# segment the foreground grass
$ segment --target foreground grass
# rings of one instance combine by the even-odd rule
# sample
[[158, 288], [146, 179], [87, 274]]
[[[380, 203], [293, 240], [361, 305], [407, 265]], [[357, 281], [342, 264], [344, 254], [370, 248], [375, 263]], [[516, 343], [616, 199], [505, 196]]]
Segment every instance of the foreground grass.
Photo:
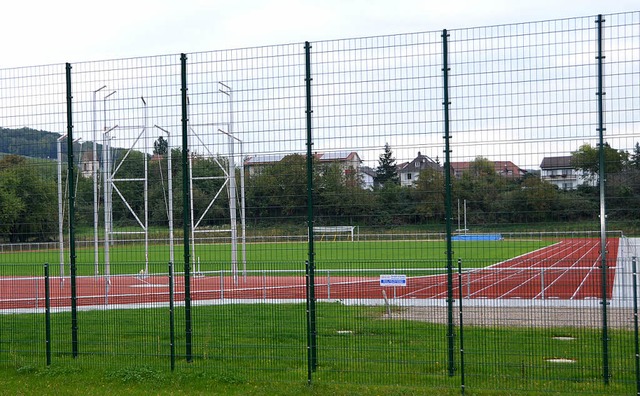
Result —
[[[423, 395], [425, 390], [408, 387], [386, 386], [368, 386], [343, 384], [339, 385], [321, 384], [309, 386], [302, 383], [293, 384], [264, 382], [252, 382], [248, 380], [235, 380], [207, 372], [197, 370], [172, 374], [157, 370], [145, 368], [125, 368], [118, 370], [70, 370], [50, 369], [14, 370], [0, 369], [2, 380], [2, 388], [0, 394], [13, 395], [125, 395], [284, 395], [376, 395]], [[456, 394], [453, 390], [450, 394]]]
[[[611, 329], [611, 383], [603, 386], [601, 363], [601, 333], [595, 328], [522, 328], [464, 327], [465, 366], [460, 365], [458, 328], [454, 348], [455, 371], [451, 377], [448, 370], [447, 328], [443, 325], [387, 318], [382, 308], [323, 303], [317, 305], [318, 363], [311, 387], [307, 385], [307, 338], [304, 304], [255, 304], [193, 307], [192, 362], [185, 362], [184, 310], [176, 312], [176, 368], [170, 371], [170, 336], [167, 309], [112, 310], [79, 312], [79, 356], [74, 359], [70, 357], [69, 313], [54, 314], [52, 320], [52, 364], [48, 368], [45, 363], [44, 315], [27, 314], [0, 315], [0, 394], [111, 394], [338, 395], [389, 395], [460, 394], [462, 369], [465, 373], [467, 394], [630, 394], [634, 389], [633, 333], [629, 331]], [[568, 364], [550, 363], [548, 358], [565, 358], [574, 361]], [[571, 340], [557, 340], [556, 336], [571, 337]]]

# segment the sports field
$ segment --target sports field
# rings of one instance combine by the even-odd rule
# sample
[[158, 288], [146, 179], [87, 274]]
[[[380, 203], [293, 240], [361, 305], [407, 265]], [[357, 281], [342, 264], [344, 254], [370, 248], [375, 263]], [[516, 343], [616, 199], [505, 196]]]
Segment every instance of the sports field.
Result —
[[[460, 286], [463, 298], [502, 299], [596, 299], [601, 296], [600, 241], [594, 238], [574, 238], [558, 240], [527, 239], [454, 242], [455, 260], [461, 259], [462, 272], [454, 277], [453, 290], [456, 297]], [[446, 275], [445, 244], [441, 241], [317, 242], [315, 293], [316, 299], [327, 300], [362, 299], [446, 299], [448, 280]], [[306, 243], [272, 244], [271, 243], [247, 244], [247, 261], [238, 263], [237, 271], [231, 272], [228, 258], [229, 246], [224, 244], [198, 246], [198, 262], [193, 266], [190, 290], [192, 299], [203, 301], [246, 300], [301, 300], [305, 298], [305, 263]], [[96, 267], [87, 263], [94, 256], [91, 250], [78, 251], [78, 276], [76, 280], [78, 305], [92, 306], [165, 303], [169, 301], [168, 265], [160, 259], [168, 256], [168, 246], [154, 246], [150, 253], [150, 273], [141, 273], [142, 263], [131, 258], [141, 253], [140, 246], [112, 249], [111, 277], [92, 274]], [[56, 252], [21, 252], [1, 255], [3, 274], [0, 292], [0, 309], [24, 309], [41, 308], [44, 303], [44, 277], [38, 275], [43, 265], [33, 264], [44, 260]], [[54, 308], [70, 306], [70, 283], [69, 278], [56, 276], [57, 265], [51, 265], [51, 303]], [[176, 302], [185, 299], [183, 265], [179, 264], [175, 267], [174, 288]], [[407, 282], [399, 287], [381, 286], [380, 275], [401, 275]], [[619, 244], [619, 238], [609, 238], [607, 242], [608, 262], [615, 263]], [[611, 298], [616, 265], [609, 264], [607, 282], [608, 298]]]

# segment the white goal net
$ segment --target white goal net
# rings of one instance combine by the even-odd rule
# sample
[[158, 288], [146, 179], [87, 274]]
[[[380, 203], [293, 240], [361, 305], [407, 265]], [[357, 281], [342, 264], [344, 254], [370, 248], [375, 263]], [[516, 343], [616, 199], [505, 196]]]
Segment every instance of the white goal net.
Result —
[[[318, 227], [313, 227], [314, 233], [320, 235], [320, 240], [338, 240], [338, 238], [342, 236], [345, 237], [349, 237], [351, 241], [354, 241], [354, 236], [357, 226], [322, 226]], [[341, 238], [339, 239], [345, 239]]]

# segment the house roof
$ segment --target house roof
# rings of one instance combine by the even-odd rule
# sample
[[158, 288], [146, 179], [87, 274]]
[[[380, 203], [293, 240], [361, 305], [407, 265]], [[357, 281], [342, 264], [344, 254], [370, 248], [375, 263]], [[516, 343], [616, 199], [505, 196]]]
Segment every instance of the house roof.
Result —
[[288, 154], [269, 154], [267, 155], [258, 155], [250, 157], [245, 160], [245, 165], [254, 165], [267, 164], [271, 163], [278, 162], [284, 158]]
[[334, 161], [339, 161], [354, 160], [360, 161], [360, 157], [356, 152], [344, 151], [336, 151], [338, 152], [320, 153], [315, 153], [316, 158], [323, 162]]
[[[338, 152], [320, 153], [314, 153], [315, 158], [322, 162], [352, 161], [355, 160], [361, 162], [359, 155], [355, 152], [349, 151], [336, 151]], [[263, 165], [281, 161], [284, 157], [292, 154], [267, 154], [263, 155], [257, 155], [246, 159], [244, 163], [248, 166], [255, 165]]]
[[572, 156], [559, 156], [557, 157], [544, 157], [540, 165], [540, 169], [563, 169], [572, 168]]
[[377, 176], [376, 171], [376, 170], [370, 167], [366, 166], [361, 166], [360, 168], [360, 172], [367, 175], [375, 178]]
[[418, 172], [422, 170], [430, 168], [439, 170], [440, 166], [431, 158], [418, 152], [417, 157], [411, 161], [400, 164], [397, 166], [398, 172], [404, 173], [413, 172]]
[[[490, 161], [494, 166], [495, 172], [501, 175], [517, 176], [521, 176], [527, 173], [527, 172], [510, 161]], [[469, 169], [472, 162], [466, 161], [462, 162], [451, 162], [450, 164], [453, 169], [455, 173], [461, 173]]]

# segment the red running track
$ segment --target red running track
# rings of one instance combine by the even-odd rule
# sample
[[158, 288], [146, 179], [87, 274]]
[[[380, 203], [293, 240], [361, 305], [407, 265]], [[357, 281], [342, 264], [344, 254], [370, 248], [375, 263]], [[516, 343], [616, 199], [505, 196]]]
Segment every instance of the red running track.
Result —
[[[515, 299], [601, 299], [602, 281], [600, 247], [600, 239], [567, 239], [553, 245], [489, 267], [465, 271], [460, 281], [457, 272], [453, 278], [453, 297], [458, 298], [460, 282], [464, 298]], [[232, 277], [215, 275], [191, 278], [191, 296], [193, 301], [242, 299], [246, 300], [305, 299], [305, 276], [257, 276], [239, 277], [236, 285]], [[169, 301], [169, 284], [167, 276], [112, 276], [108, 285], [104, 277], [77, 277], [76, 282], [77, 306], [97, 306], [131, 304], [142, 305]], [[316, 299], [380, 299], [384, 296], [378, 277], [316, 276]], [[43, 308], [45, 303], [44, 278], [5, 278], [0, 279], [0, 309]], [[417, 299], [443, 299], [447, 297], [447, 276], [443, 274], [408, 278], [406, 287], [383, 288], [388, 298]], [[70, 279], [52, 278], [50, 286], [51, 308], [70, 307]], [[608, 256], [607, 287], [607, 298], [611, 299], [619, 238], [608, 238], [607, 243]], [[184, 278], [176, 276], [174, 290], [176, 302], [184, 301]]]

